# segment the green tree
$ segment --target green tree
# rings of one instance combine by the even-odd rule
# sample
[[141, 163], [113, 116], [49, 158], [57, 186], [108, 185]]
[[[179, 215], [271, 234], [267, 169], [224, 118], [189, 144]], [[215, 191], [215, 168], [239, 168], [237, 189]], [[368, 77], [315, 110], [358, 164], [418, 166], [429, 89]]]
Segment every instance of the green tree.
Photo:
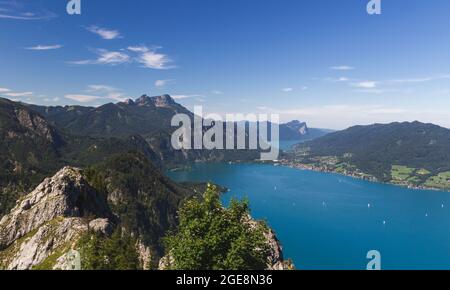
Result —
[[105, 237], [104, 235], [97, 233], [86, 234], [79, 242], [80, 254], [81, 252], [82, 268], [85, 270], [136, 270], [142, 268], [140, 264], [136, 248], [136, 241], [134, 238], [118, 229], [113, 233], [111, 237]]
[[258, 270], [266, 268], [269, 249], [264, 234], [268, 227], [263, 223], [249, 223], [250, 212], [248, 200], [240, 201], [233, 199], [228, 208], [223, 207], [220, 201], [219, 193], [216, 187], [209, 185], [202, 198], [194, 198], [186, 202], [179, 211], [179, 227], [178, 232], [165, 238], [166, 251], [173, 259], [172, 264], [167, 266], [171, 269], [198, 270], [210, 269], [215, 270]]

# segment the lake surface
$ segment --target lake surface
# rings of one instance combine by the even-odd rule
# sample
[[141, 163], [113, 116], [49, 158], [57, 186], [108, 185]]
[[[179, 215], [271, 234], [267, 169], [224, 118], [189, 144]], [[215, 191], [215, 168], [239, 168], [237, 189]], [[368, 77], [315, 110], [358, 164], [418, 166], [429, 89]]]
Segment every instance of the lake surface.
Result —
[[450, 193], [433, 191], [419, 191], [388, 185], [368, 182], [338, 175], [257, 164], [197, 164], [189, 171], [169, 172], [170, 177], [178, 181], [209, 181], [228, 187], [231, 191], [222, 197], [227, 204], [231, 197], [248, 198], [251, 204], [252, 214], [255, 218], [265, 219], [276, 232], [283, 245], [285, 258], [292, 258], [298, 269], [365, 269], [368, 262], [366, 256], [369, 250], [377, 250], [381, 253], [382, 269], [450, 269]]

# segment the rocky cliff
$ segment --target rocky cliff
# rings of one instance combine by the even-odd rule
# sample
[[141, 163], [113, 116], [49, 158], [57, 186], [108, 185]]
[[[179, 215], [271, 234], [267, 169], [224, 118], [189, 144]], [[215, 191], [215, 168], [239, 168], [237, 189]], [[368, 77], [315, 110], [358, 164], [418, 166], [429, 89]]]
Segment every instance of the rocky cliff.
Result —
[[[83, 170], [72, 167], [64, 167], [52, 177], [46, 179], [31, 192], [18, 200], [12, 210], [0, 220], [0, 268], [13, 269], [41, 269], [64, 268], [68, 266], [57, 262], [64, 260], [64, 254], [71, 250], [83, 250], [79, 242], [80, 238], [100, 233], [101, 244], [107, 245], [112, 233], [118, 231], [125, 235], [130, 236], [140, 263], [136, 268], [148, 268], [152, 265], [156, 265], [163, 253], [160, 240], [170, 228], [176, 227], [176, 212], [181, 201], [195, 192], [195, 185], [179, 185], [164, 177], [143, 155], [136, 153], [129, 153], [108, 159], [94, 167]], [[115, 247], [109, 247], [112, 252]]]
[[270, 248], [270, 254], [268, 258], [267, 270], [293, 270], [295, 267], [293, 263], [289, 260], [285, 260], [283, 254], [282, 246], [272, 229], [267, 229], [269, 230], [265, 233], [266, 241]]
[[[142, 155], [129, 153], [109, 160], [95, 168], [83, 170], [72, 167], [64, 167], [51, 178], [47, 178], [30, 193], [19, 199], [13, 209], [0, 220], [0, 269], [20, 270], [37, 269], [71, 269], [71, 253], [79, 253], [80, 259], [79, 265], [83, 265], [83, 269], [147, 269], [157, 267], [159, 259], [164, 255], [160, 239], [177, 226], [177, 211], [182, 201], [198, 190], [203, 191], [199, 185], [193, 186], [175, 184], [157, 171]], [[264, 235], [270, 250], [267, 262], [267, 269], [288, 269], [292, 267], [288, 262], [284, 261], [280, 244], [272, 231], [268, 228]], [[120, 255], [133, 258], [137, 262], [123, 264]], [[256, 229], [258, 223], [249, 217], [244, 220]], [[102, 247], [100, 252], [91, 249]], [[164, 259], [159, 263], [164, 266]], [[110, 260], [119, 261], [111, 264]]]
[[[9, 214], [5, 215], [0, 221], [0, 269], [17, 270], [40, 269], [71, 269], [70, 253], [76, 252], [84, 254], [83, 250], [85, 246], [82, 241], [89, 243], [90, 237], [98, 235], [107, 239], [115, 234], [112, 233], [117, 229], [130, 233], [133, 238], [131, 247], [136, 254], [139, 262], [137, 268], [142, 269], [147, 269], [152, 265], [152, 261], [161, 257], [159, 250], [155, 245], [157, 238], [162, 236], [169, 227], [169, 223], [174, 223], [169, 216], [175, 216], [175, 207], [164, 203], [162, 197], [157, 201], [158, 207], [153, 209], [155, 217], [149, 212], [152, 208], [141, 201], [130, 199], [132, 192], [113, 184], [108, 185], [115, 190], [108, 194], [92, 187], [85, 177], [87, 173], [79, 169], [71, 167], [64, 167], [52, 177], [46, 179], [30, 193], [19, 200]], [[270, 252], [267, 262], [267, 269], [276, 270], [291, 269], [293, 265], [283, 259], [281, 246], [273, 231], [268, 229], [265, 235]], [[148, 189], [140, 183], [140, 194], [148, 200], [154, 193], [143, 193]], [[170, 262], [170, 257], [167, 256], [160, 261], [160, 269], [165, 269], [165, 265]], [[146, 178], [163, 178], [144, 170]], [[249, 217], [247, 221], [252, 227], [256, 228], [258, 223]], [[166, 183], [168, 188], [177, 186], [161, 179], [161, 184]], [[167, 196], [174, 195], [163, 188], [158, 188]], [[119, 163], [120, 167], [131, 168], [123, 163]], [[138, 173], [132, 173], [135, 183]], [[136, 207], [141, 208], [138, 212], [131, 209]], [[94, 258], [106, 259], [107, 253], [105, 257], [101, 256]], [[124, 177], [115, 176], [115, 181]], [[109, 242], [102, 240], [102, 245]], [[112, 248], [113, 254], [118, 250]], [[159, 220], [159, 224], [151, 220]], [[111, 165], [109, 170], [115, 167]]]
[[58, 263], [65, 254], [75, 246], [79, 237], [90, 230], [107, 234], [111, 232], [112, 225], [114, 218], [107, 205], [106, 199], [98, 194], [85, 180], [80, 170], [75, 168], [65, 167], [54, 176], [43, 181], [35, 190], [18, 201], [16, 205], [9, 214], [3, 217], [0, 222], [0, 267], [7, 269], [31, 269], [45, 263], [54, 268], [64, 268], [64, 263]]

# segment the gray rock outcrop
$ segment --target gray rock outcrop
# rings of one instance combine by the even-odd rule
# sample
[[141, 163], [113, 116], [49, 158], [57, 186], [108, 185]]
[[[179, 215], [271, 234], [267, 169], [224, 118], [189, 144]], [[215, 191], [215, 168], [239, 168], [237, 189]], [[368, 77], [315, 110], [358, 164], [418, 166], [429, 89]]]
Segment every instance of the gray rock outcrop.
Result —
[[55, 260], [71, 249], [82, 234], [92, 230], [109, 235], [112, 231], [111, 214], [104, 197], [99, 196], [83, 177], [81, 170], [66, 166], [51, 178], [47, 178], [32, 192], [18, 201], [16, 205], [9, 214], [3, 217], [0, 222], [0, 267], [8, 269], [30, 269], [55, 256]]

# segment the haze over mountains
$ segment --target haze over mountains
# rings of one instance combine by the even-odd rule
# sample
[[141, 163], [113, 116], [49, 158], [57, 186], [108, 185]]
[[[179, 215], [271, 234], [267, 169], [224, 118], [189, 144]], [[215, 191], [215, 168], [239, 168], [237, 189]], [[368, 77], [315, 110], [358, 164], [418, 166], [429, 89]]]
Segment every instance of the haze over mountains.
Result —
[[186, 114], [193, 120], [194, 114], [181, 105], [177, 103], [168, 95], [152, 97], [144, 95], [134, 101], [129, 100], [115, 104], [111, 103], [98, 107], [67, 106], [63, 107], [49, 107], [30, 105], [30, 108], [40, 113], [57, 127], [75, 136], [108, 137], [122, 138], [132, 135], [142, 136], [149, 145], [152, 150], [158, 154], [159, 164], [167, 167], [188, 161], [218, 161], [251, 160], [258, 159], [258, 151], [250, 151], [246, 152], [235, 150], [173, 150], [171, 143], [171, 135], [177, 128], [171, 126], [171, 119], [176, 114]]
[[[139, 134], [144, 136], [148, 136], [156, 134], [171, 134], [174, 130], [170, 123], [172, 117], [176, 114], [185, 114], [193, 118], [193, 113], [178, 103], [168, 95], [152, 97], [145, 95], [134, 101], [129, 100], [115, 104], [111, 103], [98, 107], [67, 106], [50, 107], [31, 105], [29, 107], [40, 113], [57, 126], [63, 128], [76, 135], [84, 135], [108, 137], [121, 137], [133, 134]], [[306, 123], [295, 120], [285, 124], [280, 124], [280, 140], [310, 140], [330, 133], [332, 130], [308, 128]]]

